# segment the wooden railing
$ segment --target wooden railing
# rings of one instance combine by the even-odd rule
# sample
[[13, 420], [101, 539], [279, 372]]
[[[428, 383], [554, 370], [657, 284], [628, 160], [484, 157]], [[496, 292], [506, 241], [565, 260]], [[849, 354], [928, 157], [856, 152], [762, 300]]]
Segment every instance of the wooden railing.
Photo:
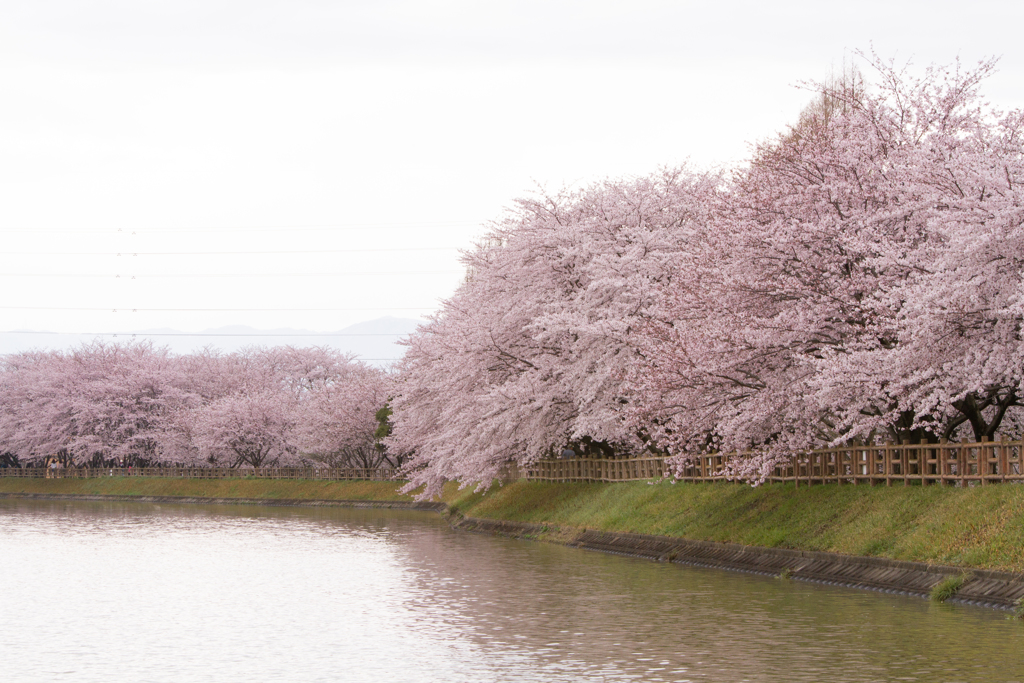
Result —
[[[1006, 482], [1024, 482], [1023, 441], [984, 441], [934, 444], [893, 444], [845, 447], [816, 450], [806, 454], [791, 456], [789, 462], [776, 467], [766, 480], [770, 482], [793, 482], [797, 485], [823, 483], [884, 485], [920, 483], [967, 486]], [[522, 478], [531, 480], [567, 482], [578, 481], [605, 482], [655, 479], [669, 475], [662, 458], [638, 458], [613, 460], [580, 458], [576, 459], [537, 461], [523, 471], [513, 468], [508, 469], [509, 479]], [[742, 454], [709, 454], [693, 457], [691, 465], [675, 472], [675, 480], [691, 482], [727, 481], [724, 471], [731, 460], [750, 456]]]
[[[793, 482], [797, 485], [823, 483], [885, 485], [918, 483], [967, 486], [1006, 482], [1024, 482], [1024, 441], [985, 441], [977, 443], [892, 444], [824, 449], [790, 457], [788, 463], [775, 467], [766, 482]], [[32, 468], [0, 468], [0, 477], [55, 478], [83, 478], [139, 476], [202, 479], [241, 478], [338, 480], [393, 480], [402, 478], [398, 469], [389, 468], [351, 468], [279, 467], [258, 469], [149, 467], [145, 468], [72, 468], [54, 469], [36, 467]], [[660, 479], [671, 474], [662, 457], [607, 459], [582, 458], [539, 460], [524, 468], [511, 464], [502, 469], [501, 479], [508, 482], [519, 479], [560, 482], [612, 482]], [[693, 457], [690, 466], [674, 471], [675, 480], [691, 482], [726, 481], [725, 471], [729, 461], [750, 456], [742, 454], [708, 454]]]
[[200, 479], [246, 478], [279, 479], [346, 480], [369, 480], [380, 481], [397, 479], [398, 471], [392, 468], [314, 468], [310, 467], [236, 468], [205, 468], [149, 467], [117, 468], [73, 467], [52, 469], [44, 467], [0, 468], [0, 477], [49, 478], [149, 477]]
[[1024, 481], [1021, 441], [972, 442], [929, 444], [889, 444], [873, 446], [855, 446], [814, 451], [805, 456], [792, 458], [788, 466], [776, 468], [770, 481], [788, 481], [812, 483], [822, 482], [884, 484], [888, 486], [897, 483], [980, 485], [1003, 482]]
[[627, 481], [662, 478], [667, 471], [663, 458], [645, 458], [615, 459], [590, 459], [582, 458], [547, 460], [538, 461], [529, 466], [521, 477], [529, 480], [567, 482], [581, 481], [586, 482], [604, 482]]

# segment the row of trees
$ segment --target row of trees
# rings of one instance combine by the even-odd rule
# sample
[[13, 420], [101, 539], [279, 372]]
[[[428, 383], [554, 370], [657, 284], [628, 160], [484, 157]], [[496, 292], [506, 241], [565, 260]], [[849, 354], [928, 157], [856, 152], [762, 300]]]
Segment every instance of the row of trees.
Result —
[[388, 378], [383, 371], [354, 361], [352, 357], [324, 348], [255, 348], [227, 355], [209, 351], [180, 357], [147, 343], [119, 344], [92, 343], [68, 352], [26, 352], [0, 358], [0, 448], [10, 464], [26, 463], [57, 455], [70, 464], [155, 464], [245, 466], [296, 465], [320, 463], [332, 466], [376, 467], [383, 464], [398, 465], [380, 446], [382, 420], [385, 424]]
[[1021, 329], [1024, 318], [1024, 111], [998, 112], [980, 100], [979, 87], [995, 66], [930, 68], [919, 79], [868, 55], [876, 79], [869, 83], [856, 72], [813, 86], [817, 98], [790, 130], [756, 149], [748, 165], [727, 173], [697, 173], [681, 169], [521, 201], [465, 259], [470, 275], [459, 290], [411, 340], [395, 387], [393, 447], [413, 455], [413, 482], [433, 493], [445, 481], [488, 482], [510, 460], [524, 465], [566, 447], [610, 453], [660, 452], [682, 465], [694, 454], [711, 450], [754, 452], [733, 465], [732, 475], [758, 483], [784, 455], [847, 442], [1020, 435], [1024, 372]]

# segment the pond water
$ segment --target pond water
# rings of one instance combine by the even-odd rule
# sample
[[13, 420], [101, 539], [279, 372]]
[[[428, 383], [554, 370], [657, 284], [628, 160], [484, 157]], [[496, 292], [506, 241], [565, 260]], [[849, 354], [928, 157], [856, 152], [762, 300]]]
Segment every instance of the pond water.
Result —
[[510, 681], [1024, 681], [1024, 625], [997, 611], [709, 569], [691, 568], [535, 543], [451, 531], [437, 514], [405, 511], [30, 501], [0, 500], [0, 679], [7, 681], [300, 681], [449, 682]]

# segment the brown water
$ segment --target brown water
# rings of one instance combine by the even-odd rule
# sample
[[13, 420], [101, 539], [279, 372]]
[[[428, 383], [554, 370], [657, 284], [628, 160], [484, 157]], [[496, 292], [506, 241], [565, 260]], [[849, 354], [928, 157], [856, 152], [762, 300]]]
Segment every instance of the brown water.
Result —
[[1024, 681], [1024, 625], [996, 611], [715, 570], [683, 567], [554, 546], [451, 531], [436, 514], [398, 511], [0, 500], [0, 681], [372, 681], [376, 682], [583, 681], [999, 681]]

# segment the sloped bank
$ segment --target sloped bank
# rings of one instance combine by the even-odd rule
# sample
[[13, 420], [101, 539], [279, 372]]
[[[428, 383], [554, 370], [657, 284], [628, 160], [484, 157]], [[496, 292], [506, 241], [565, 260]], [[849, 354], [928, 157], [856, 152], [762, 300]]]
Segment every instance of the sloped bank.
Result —
[[1003, 485], [962, 489], [931, 487], [888, 488], [820, 486], [795, 489], [791, 486], [673, 485], [668, 483], [560, 484], [521, 481], [480, 493], [448, 487], [441, 502], [418, 502], [396, 490], [401, 485], [389, 482], [339, 482], [272, 480], [227, 480], [115, 479], [21, 480], [0, 478], [0, 495], [35, 498], [308, 506], [383, 507], [448, 512], [450, 523], [460, 529], [561, 543], [576, 547], [673, 562], [774, 575], [786, 574], [795, 579], [925, 596], [939, 581], [971, 573], [953, 600], [1006, 608], [1024, 594], [1024, 486]]
[[[845, 556], [833, 553], [766, 548], [639, 534], [606, 532], [594, 530], [567, 530], [546, 525], [474, 518], [456, 517], [451, 521], [456, 529], [553, 542], [573, 547], [687, 565], [747, 572], [826, 584], [923, 597], [928, 597], [934, 587], [949, 578], [965, 575], [963, 568], [869, 557]], [[954, 596], [946, 601], [1000, 609], [1013, 609], [1017, 601], [1024, 597], [1024, 575], [1006, 572], [972, 570]]]
[[9, 498], [56, 501], [127, 502], [220, 505], [252, 505], [294, 507], [325, 507], [364, 508], [416, 510], [443, 513], [447, 510], [446, 504], [441, 502], [389, 500], [326, 499], [222, 497], [150, 495], [123, 495], [40, 493], [10, 493], [0, 492], [0, 499]]
[[565, 484], [521, 481], [483, 494], [463, 492], [446, 497], [460, 528], [557, 542], [577, 547], [688, 564], [752, 572], [831, 584], [925, 596], [938, 584], [952, 578], [964, 578], [952, 601], [1009, 609], [1024, 596], [1024, 486], [1008, 485], [962, 488], [930, 486], [882, 487], [832, 485], [796, 488], [791, 485], [750, 486], [722, 484], [673, 484], [664, 481], [609, 484]]

